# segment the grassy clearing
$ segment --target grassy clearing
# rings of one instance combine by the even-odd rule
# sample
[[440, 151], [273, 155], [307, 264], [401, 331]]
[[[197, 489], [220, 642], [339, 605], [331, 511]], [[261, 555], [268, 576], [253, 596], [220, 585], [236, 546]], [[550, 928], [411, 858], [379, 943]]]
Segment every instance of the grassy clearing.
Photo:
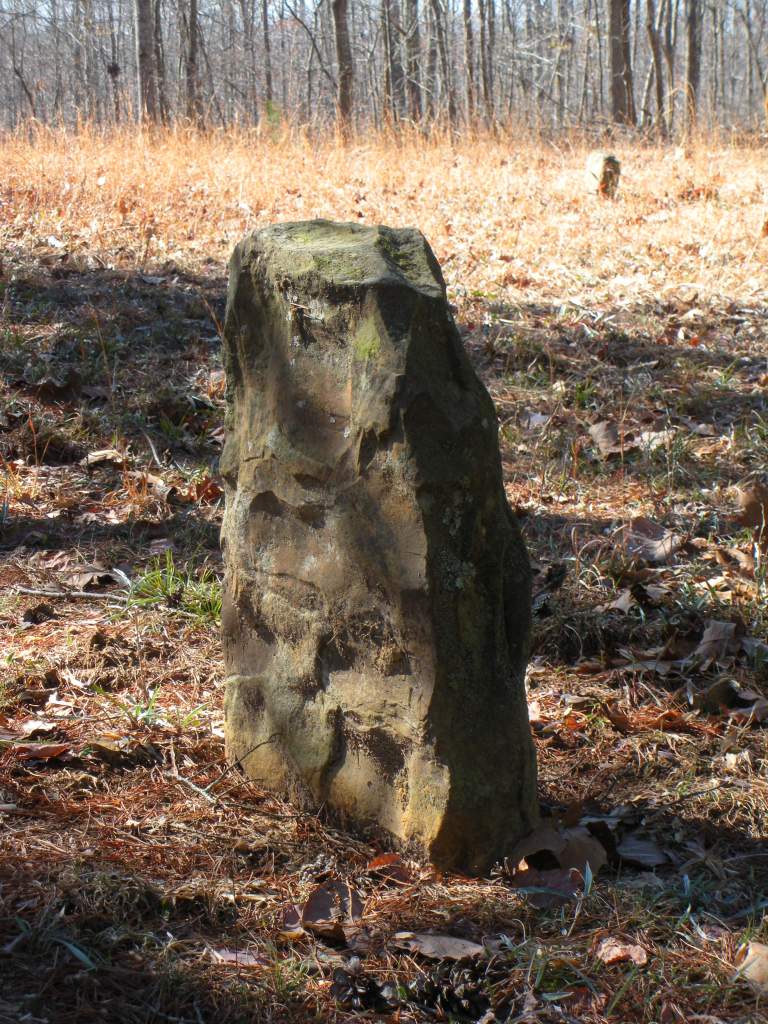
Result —
[[[398, 1010], [400, 1022], [462, 1015], [446, 994], [461, 986], [500, 1020], [761, 1022], [767, 1012], [744, 983], [731, 981], [741, 943], [766, 940], [766, 732], [739, 693], [766, 694], [765, 557], [739, 513], [737, 485], [762, 478], [768, 434], [764, 192], [766, 153], [697, 144], [689, 157], [656, 148], [616, 147], [625, 169], [616, 203], [582, 194], [583, 148], [500, 139], [365, 141], [347, 147], [298, 139], [38, 135], [5, 139], [0, 147], [0, 523], [1, 733], [47, 749], [1, 739], [0, 1008], [12, 1019], [56, 1021], [345, 1020], [360, 1015], [333, 990], [333, 971], [350, 960], [339, 944], [281, 932], [285, 910], [335, 874], [350, 880], [365, 898], [360, 987], [370, 978], [425, 997]], [[370, 837], [350, 837], [256, 789], [226, 767], [223, 755], [218, 637], [220, 494], [216, 478], [224, 394], [218, 343], [228, 253], [243, 233], [266, 222], [314, 216], [420, 226], [436, 250], [466, 343], [498, 406], [509, 499], [521, 516], [537, 571], [535, 652], [528, 681], [544, 808], [556, 817], [621, 813], [622, 829], [660, 846], [667, 861], [652, 872], [613, 855], [583, 899], [539, 910], [503, 879], [438, 878], [414, 865], [399, 885], [366, 868], [378, 848]], [[435, 977], [434, 964], [395, 948], [393, 934], [407, 930], [493, 940], [493, 953], [463, 979]], [[628, 522], [648, 519], [676, 549], [667, 561], [638, 559]], [[603, 965], [595, 953], [606, 936], [641, 944], [648, 962]], [[701, 645], [712, 621], [729, 627], [715, 645]], [[393, 1017], [384, 1004], [371, 1019]]]

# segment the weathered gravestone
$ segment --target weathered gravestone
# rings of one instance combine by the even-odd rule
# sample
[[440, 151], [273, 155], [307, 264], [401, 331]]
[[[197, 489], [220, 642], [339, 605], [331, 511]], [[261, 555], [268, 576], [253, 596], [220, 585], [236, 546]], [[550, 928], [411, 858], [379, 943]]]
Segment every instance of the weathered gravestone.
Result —
[[523, 542], [503, 492], [494, 406], [468, 361], [446, 302], [444, 281], [434, 256], [420, 232], [317, 221], [271, 226], [240, 242], [232, 257], [225, 331], [228, 407], [223, 469], [227, 490], [223, 538], [227, 578], [222, 618], [227, 677], [225, 710], [228, 751], [254, 780], [313, 806], [325, 805], [346, 821], [378, 823], [399, 838], [423, 846], [438, 866], [483, 872], [532, 826], [536, 816], [535, 765], [523, 685], [530, 626], [529, 564]]

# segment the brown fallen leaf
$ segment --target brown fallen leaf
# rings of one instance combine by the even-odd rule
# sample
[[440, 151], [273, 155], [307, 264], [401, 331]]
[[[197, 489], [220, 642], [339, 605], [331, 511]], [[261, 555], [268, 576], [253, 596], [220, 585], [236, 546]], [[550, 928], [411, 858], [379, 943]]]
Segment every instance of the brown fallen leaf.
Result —
[[768, 994], [768, 945], [757, 941], [753, 941], [742, 951], [739, 966], [732, 980], [745, 979], [757, 994], [762, 995]]
[[34, 744], [15, 744], [10, 750], [21, 760], [48, 760], [60, 757], [71, 752], [71, 745], [67, 743]]
[[705, 629], [700, 642], [694, 653], [694, 657], [700, 662], [703, 668], [715, 662], [724, 663], [727, 659], [728, 652], [736, 649], [735, 635], [736, 631], [736, 624], [717, 620], [708, 620], [705, 625]]
[[552, 418], [552, 414], [541, 413], [531, 410], [526, 410], [521, 414], [520, 421], [522, 427], [527, 430], [534, 430], [539, 429], [548, 423]]
[[43, 401], [69, 400], [75, 397], [79, 393], [81, 385], [80, 375], [74, 367], [68, 367], [64, 376], [60, 378], [49, 375], [45, 376], [38, 380], [30, 380], [27, 376], [11, 381], [15, 386], [28, 391], [34, 394]]
[[174, 551], [174, 544], [169, 538], [158, 538], [151, 541], [148, 547], [148, 552], [150, 556], [157, 557], [164, 554], [168, 551]]
[[750, 689], [741, 687], [737, 680], [726, 676], [719, 678], [695, 695], [693, 701], [694, 707], [712, 714], [722, 713], [734, 708], [745, 712], [757, 701], [763, 698], [762, 694]]
[[272, 961], [266, 956], [250, 951], [240, 949], [210, 948], [209, 953], [212, 960], [216, 963], [234, 964], [241, 967], [268, 967], [272, 966]]
[[516, 865], [542, 851], [556, 855], [565, 845], [565, 841], [561, 833], [554, 826], [547, 824], [542, 824], [518, 842], [510, 853], [508, 863]]
[[420, 954], [430, 959], [442, 960], [447, 959], [460, 960], [465, 958], [479, 956], [485, 952], [484, 947], [478, 943], [452, 936], [426, 933], [398, 932], [393, 937], [393, 945]]
[[359, 924], [362, 914], [362, 901], [359, 895], [347, 882], [340, 880], [332, 880], [317, 886], [309, 895], [302, 911], [301, 922], [305, 930], [312, 931], [325, 937], [341, 940], [345, 939], [345, 927]]
[[621, 859], [639, 866], [649, 868], [657, 867], [668, 863], [669, 857], [652, 839], [644, 837], [637, 833], [627, 833], [617, 845], [617, 852]]
[[749, 481], [741, 484], [734, 489], [739, 506], [738, 522], [741, 526], [752, 528], [762, 533], [768, 522], [768, 486], [758, 481]]
[[107, 463], [119, 468], [124, 465], [124, 457], [120, 452], [113, 448], [107, 448], [98, 450], [92, 451], [81, 460], [80, 464], [86, 467], [93, 467], [93, 466]]
[[531, 905], [539, 910], [561, 905], [575, 898], [584, 888], [584, 877], [575, 869], [554, 868], [541, 870], [529, 867], [526, 861], [522, 859], [509, 876], [509, 883], [512, 888], [523, 891]]
[[379, 855], [371, 860], [367, 866], [367, 872], [389, 880], [405, 883], [412, 881], [412, 876], [399, 854], [394, 852]]
[[628, 524], [617, 529], [613, 535], [614, 542], [626, 552], [627, 556], [658, 565], [667, 563], [685, 544], [685, 538], [673, 533], [666, 528], [645, 517], [637, 517], [629, 520]]
[[623, 453], [638, 447], [638, 443], [632, 436], [621, 432], [618, 425], [615, 421], [605, 420], [594, 424], [588, 430], [589, 435], [603, 457]]
[[621, 962], [631, 961], [638, 966], [646, 965], [648, 958], [646, 950], [639, 944], [624, 943], [614, 938], [605, 938], [600, 943], [595, 954], [597, 959], [609, 966]]
[[151, 473], [145, 472], [130, 473], [139, 488], [144, 489], [151, 492], [162, 501], [169, 503], [180, 500], [185, 501], [192, 500], [188, 498], [183, 498], [175, 484], [168, 483], [161, 477]]
[[280, 933], [283, 937], [291, 940], [295, 940], [306, 935], [302, 922], [302, 916], [300, 908], [294, 904], [284, 908], [282, 925], [280, 929]]
[[637, 731], [636, 725], [627, 714], [611, 704], [606, 704], [604, 708], [606, 716], [613, 726], [620, 732], [626, 735], [631, 734]]
[[641, 716], [641, 720], [645, 729], [669, 732], [676, 732], [699, 733], [704, 728], [697, 723], [688, 719], [683, 713], [675, 709], [668, 709], [663, 711], [646, 713]]
[[614, 600], [600, 604], [595, 607], [595, 612], [605, 612], [613, 610], [621, 612], [625, 614], [638, 604], [638, 603], [630, 587], [622, 590]]
[[606, 865], [608, 859], [606, 851], [602, 843], [592, 835], [588, 828], [579, 826], [574, 828], [565, 829], [564, 834], [567, 838], [566, 844], [562, 851], [557, 855], [560, 866], [565, 869], [575, 869], [584, 877], [588, 864], [593, 876], [597, 875], [600, 870]]
[[731, 547], [716, 549], [714, 553], [715, 560], [722, 566], [748, 579], [754, 578], [756, 567], [755, 555], [750, 551]]
[[508, 864], [515, 866], [524, 860], [530, 865], [533, 857], [543, 852], [554, 855], [561, 869], [568, 871], [573, 868], [583, 876], [588, 863], [594, 877], [607, 862], [607, 855], [604, 847], [590, 832], [586, 827], [567, 828], [560, 831], [549, 825], [541, 825], [517, 844], [511, 851], [507, 860]]
[[191, 484], [186, 493], [189, 500], [198, 502], [202, 504], [209, 504], [219, 499], [224, 493], [223, 488], [220, 481], [214, 478], [207, 477]]
[[58, 724], [37, 719], [30, 719], [20, 724], [19, 728], [22, 735], [27, 738], [32, 738], [37, 735], [43, 735], [55, 731]]
[[93, 564], [77, 566], [66, 572], [63, 577], [68, 584], [80, 590], [93, 589], [116, 581], [110, 569], [98, 562]]
[[731, 720], [744, 724], [762, 723], [764, 721], [768, 720], [768, 699], [760, 698], [748, 707], [735, 709], [730, 712], [730, 716]]

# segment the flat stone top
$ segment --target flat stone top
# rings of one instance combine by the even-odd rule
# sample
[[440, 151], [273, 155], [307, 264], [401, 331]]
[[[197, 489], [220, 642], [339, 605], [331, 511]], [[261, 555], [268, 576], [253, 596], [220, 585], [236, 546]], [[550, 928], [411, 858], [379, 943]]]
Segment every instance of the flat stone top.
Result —
[[336, 286], [361, 286], [381, 284], [405, 285], [432, 298], [445, 298], [445, 285], [438, 263], [423, 235], [415, 228], [392, 229], [384, 226], [367, 226], [356, 223], [342, 223], [319, 219], [300, 222], [290, 222], [268, 226], [253, 233], [242, 244], [247, 250], [264, 252], [271, 275], [285, 275], [289, 280], [310, 275]]

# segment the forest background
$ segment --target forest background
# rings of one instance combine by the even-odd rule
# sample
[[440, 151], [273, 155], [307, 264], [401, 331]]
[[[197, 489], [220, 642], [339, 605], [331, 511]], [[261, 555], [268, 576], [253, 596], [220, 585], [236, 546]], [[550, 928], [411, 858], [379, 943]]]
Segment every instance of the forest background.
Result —
[[[522, 3], [517, 0], [230, 1], [0, 0], [0, 1019], [45, 1024], [358, 1021], [362, 1009], [414, 1023], [439, 1014], [455, 1020], [670, 1024], [763, 1024], [768, 986], [766, 811], [768, 788], [768, 480], [768, 324], [765, 114], [768, 0]], [[317, 217], [420, 227], [440, 262], [462, 340], [497, 407], [506, 495], [519, 516], [534, 568], [534, 640], [527, 685], [545, 828], [577, 830], [578, 861], [505, 864], [483, 880], [444, 875], [274, 797], [226, 764], [222, 715], [220, 522], [224, 392], [220, 337], [229, 254], [242, 236], [268, 223]], [[610, 145], [623, 164], [615, 202], [584, 189], [584, 156], [594, 144]], [[354, 890], [360, 911], [349, 935], [318, 925], [317, 910], [338, 881]], [[598, 870], [584, 874], [584, 842]]]
[[701, 124], [712, 130], [754, 129], [762, 123], [768, 69], [766, 0], [645, 0], [372, 0], [222, 0], [5, 0], [0, 9], [0, 116], [7, 128], [30, 118], [49, 124], [119, 124], [139, 116], [169, 124], [184, 119], [211, 127], [295, 124], [321, 127], [337, 120], [345, 130], [395, 125], [514, 126], [547, 131], [615, 123], [652, 130], [662, 136]]

